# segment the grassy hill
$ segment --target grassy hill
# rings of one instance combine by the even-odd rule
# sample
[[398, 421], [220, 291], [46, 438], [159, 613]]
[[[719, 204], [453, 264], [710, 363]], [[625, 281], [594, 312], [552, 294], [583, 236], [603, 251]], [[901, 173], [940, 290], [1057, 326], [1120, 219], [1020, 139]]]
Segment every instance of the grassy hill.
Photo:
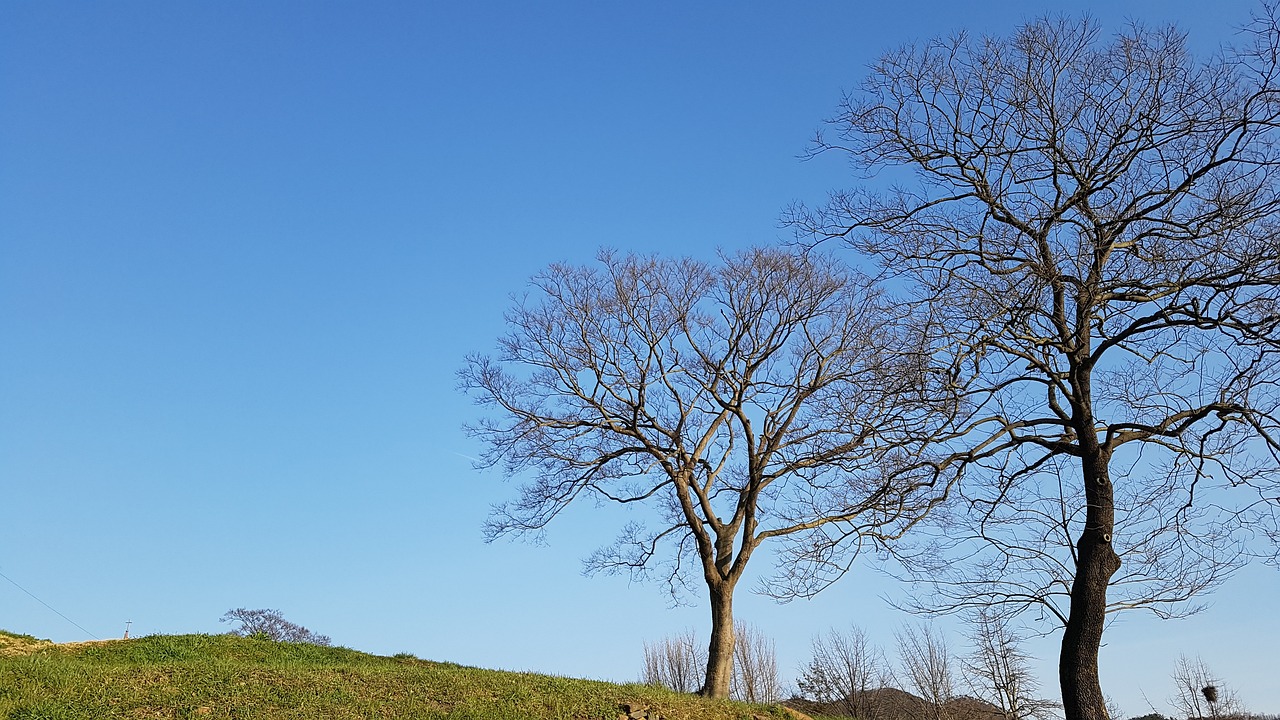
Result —
[[0, 631], [0, 718], [27, 719], [175, 718], [244, 719], [439, 718], [489, 720], [617, 720], [630, 707], [632, 717], [671, 720], [748, 720], [753, 717], [786, 719], [783, 709], [705, 700], [656, 688], [478, 669], [402, 656], [382, 658], [348, 649], [276, 642], [225, 635], [152, 636], [129, 640], [57, 645], [28, 636]]

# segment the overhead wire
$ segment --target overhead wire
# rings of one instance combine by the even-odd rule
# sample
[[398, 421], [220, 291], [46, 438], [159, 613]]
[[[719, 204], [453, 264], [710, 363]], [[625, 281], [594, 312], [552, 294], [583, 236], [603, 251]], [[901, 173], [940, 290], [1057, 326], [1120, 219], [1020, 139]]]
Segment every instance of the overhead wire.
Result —
[[48, 609], [96, 640], [101, 639], [35, 595], [6, 575], [0, 572], [0, 578], [4, 579], [35, 600]]

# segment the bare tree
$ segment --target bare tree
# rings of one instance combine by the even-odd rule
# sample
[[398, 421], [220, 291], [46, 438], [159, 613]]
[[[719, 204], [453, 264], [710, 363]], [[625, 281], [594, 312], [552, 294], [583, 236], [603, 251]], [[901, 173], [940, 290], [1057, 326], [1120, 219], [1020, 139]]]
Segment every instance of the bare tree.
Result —
[[781, 700], [782, 687], [778, 669], [775, 642], [755, 626], [737, 622], [735, 630], [734, 662], [730, 696], [740, 701], [763, 704], [774, 704]]
[[812, 644], [812, 656], [797, 683], [805, 697], [823, 704], [825, 712], [861, 720], [879, 720], [882, 716], [878, 691], [890, 684], [891, 673], [882, 649], [870, 642], [863, 630], [855, 625], [845, 632], [830, 629], [827, 634], [814, 637]]
[[1184, 655], [1179, 657], [1172, 675], [1176, 688], [1176, 693], [1170, 702], [1184, 720], [1198, 720], [1223, 718], [1242, 715], [1243, 708], [1236, 695], [1219, 680], [1214, 678], [1209, 668], [1199, 657], [1192, 661]]
[[323, 646], [331, 646], [331, 638], [314, 632], [304, 627], [286, 620], [280, 610], [270, 609], [253, 609], [238, 608], [226, 612], [219, 622], [237, 624], [231, 633], [245, 637], [258, 637], [279, 642], [305, 643]]
[[963, 406], [948, 432], [938, 434], [925, 455], [960, 494], [934, 539], [908, 566], [938, 592], [922, 604], [941, 611], [990, 606], [1011, 613], [1035, 608], [1062, 628], [1059, 676], [1067, 720], [1106, 720], [1097, 660], [1108, 612], [1142, 607], [1165, 617], [1195, 609], [1186, 602], [1223, 581], [1247, 557], [1250, 532], [1276, 530], [1280, 365], [1280, 95], [1280, 30], [1269, 8], [1245, 29], [1241, 45], [1200, 63], [1176, 29], [1135, 26], [1105, 41], [1092, 21], [1042, 20], [1025, 25], [1008, 38], [953, 36], [885, 54], [833, 122], [837, 138], [819, 137], [815, 152], [840, 151], [872, 177], [901, 179], [899, 187], [839, 192], [819, 211], [797, 208], [792, 220], [818, 242], [836, 237], [881, 260], [886, 273], [908, 288], [926, 353]]
[[919, 626], [905, 626], [896, 635], [903, 682], [921, 699], [921, 717], [925, 720], [950, 720], [951, 716], [948, 705], [955, 696], [955, 680], [951, 665], [951, 654], [945, 637], [929, 625], [923, 624]]
[[598, 268], [554, 265], [533, 279], [534, 292], [510, 309], [498, 357], [472, 356], [460, 374], [460, 385], [494, 414], [467, 429], [488, 446], [481, 466], [502, 465], [509, 475], [529, 473], [518, 500], [492, 509], [486, 537], [540, 531], [577, 498], [651, 506], [658, 524], [628, 523], [617, 540], [588, 559], [588, 569], [644, 575], [663, 560], [672, 594], [686, 585], [689, 571], [700, 574], [709, 595], [712, 621], [703, 694], [727, 697], [732, 676], [733, 594], [754, 552], [765, 540], [780, 539], [780, 573], [765, 589], [812, 594], [840, 575], [865, 545], [897, 537], [930, 506], [930, 476], [905, 476], [900, 438], [926, 426], [928, 414], [916, 400], [930, 396], [923, 388], [918, 355], [897, 351], [895, 329], [870, 284], [833, 259], [767, 248], [725, 257], [720, 264], [601, 253]]
[[680, 634], [669, 636], [654, 644], [644, 643], [644, 670], [642, 680], [643, 684], [666, 687], [677, 692], [688, 693], [696, 692], [700, 688], [706, 663], [705, 648], [698, 643], [694, 629], [690, 629]]
[[1031, 670], [1028, 657], [1021, 649], [1022, 639], [1010, 627], [1007, 619], [994, 613], [979, 610], [970, 621], [972, 651], [963, 664], [963, 673], [971, 692], [978, 698], [999, 709], [1002, 720], [1045, 720], [1053, 716], [1058, 705], [1054, 702], [1038, 698], [1039, 684]]

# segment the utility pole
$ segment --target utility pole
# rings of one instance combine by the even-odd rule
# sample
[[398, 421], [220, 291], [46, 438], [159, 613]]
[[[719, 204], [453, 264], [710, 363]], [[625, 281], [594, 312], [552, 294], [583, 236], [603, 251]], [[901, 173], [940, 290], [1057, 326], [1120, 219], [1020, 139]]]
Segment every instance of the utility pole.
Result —
[[132, 621], [126, 621], [126, 628], [124, 634], [124, 639], [129, 639], [129, 629], [131, 625]]

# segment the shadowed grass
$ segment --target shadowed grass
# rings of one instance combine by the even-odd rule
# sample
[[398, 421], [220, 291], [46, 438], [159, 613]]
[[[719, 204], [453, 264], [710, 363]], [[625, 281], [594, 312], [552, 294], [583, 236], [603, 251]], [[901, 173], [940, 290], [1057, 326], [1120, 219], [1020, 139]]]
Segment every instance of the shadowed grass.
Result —
[[759, 715], [783, 718], [782, 710], [699, 698], [650, 687], [478, 669], [402, 656], [395, 658], [373, 656], [348, 649], [265, 641], [226, 635], [159, 636], [74, 646], [54, 646], [29, 637], [25, 654], [0, 656], [0, 717], [48, 720], [102, 718], [307, 718], [437, 718], [491, 720], [616, 720], [621, 702], [646, 706], [669, 720], [734, 720]]

